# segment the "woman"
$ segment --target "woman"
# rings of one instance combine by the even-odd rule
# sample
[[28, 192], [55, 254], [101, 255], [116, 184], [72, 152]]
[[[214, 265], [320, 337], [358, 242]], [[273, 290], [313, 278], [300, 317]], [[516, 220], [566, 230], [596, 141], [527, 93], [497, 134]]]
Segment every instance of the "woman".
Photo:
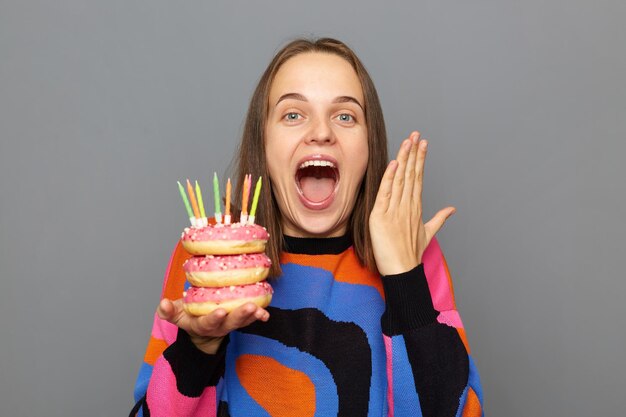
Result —
[[386, 416], [482, 416], [480, 383], [467, 346], [444, 260], [434, 236], [455, 209], [451, 206], [440, 211], [425, 225], [422, 220], [421, 191], [427, 144], [416, 131], [403, 141], [396, 159], [387, 164], [386, 137], [381, 107], [372, 81], [356, 55], [344, 43], [328, 38], [315, 41], [297, 40], [284, 47], [268, 66], [252, 97], [238, 158], [239, 185], [245, 172], [271, 179], [260, 201], [258, 223], [266, 226], [271, 236], [267, 251], [273, 262], [274, 298], [267, 310], [249, 303], [228, 314], [219, 309], [198, 319], [183, 312], [180, 299], [184, 277], [179, 267], [186, 255], [179, 244], [170, 263], [144, 365], [138, 378], [135, 396], [144, 415], [183, 416]]

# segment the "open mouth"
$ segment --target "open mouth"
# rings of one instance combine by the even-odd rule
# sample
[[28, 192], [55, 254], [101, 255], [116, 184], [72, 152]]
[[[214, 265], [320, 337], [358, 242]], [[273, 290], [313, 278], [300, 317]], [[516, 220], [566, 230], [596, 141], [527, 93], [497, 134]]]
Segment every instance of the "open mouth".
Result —
[[301, 201], [309, 208], [319, 210], [327, 207], [331, 204], [336, 192], [339, 181], [339, 172], [336, 161], [332, 158], [320, 156], [315, 156], [307, 159], [301, 162], [295, 174], [295, 179]]

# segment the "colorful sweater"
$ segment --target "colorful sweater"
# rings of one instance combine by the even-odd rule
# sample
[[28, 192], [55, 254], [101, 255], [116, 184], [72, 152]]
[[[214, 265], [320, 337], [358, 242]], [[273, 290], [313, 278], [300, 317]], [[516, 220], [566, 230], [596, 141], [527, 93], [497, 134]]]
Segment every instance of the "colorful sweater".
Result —
[[[452, 284], [445, 259], [434, 237], [423, 255], [423, 263], [405, 273], [381, 278], [360, 266], [348, 238], [304, 239], [285, 237], [286, 250], [281, 257], [282, 276], [272, 282], [275, 292], [269, 308], [269, 322], [257, 322], [229, 334], [215, 355], [204, 354], [192, 344], [187, 333], [155, 316], [152, 333], [135, 388], [136, 405], [131, 413], [146, 416], [244, 416], [300, 417], [327, 416], [357, 417], [370, 416], [446, 416], [471, 417], [483, 415], [481, 384], [455, 303]], [[190, 256], [179, 243], [173, 254], [165, 276], [162, 297], [178, 299], [187, 285], [181, 263]]]

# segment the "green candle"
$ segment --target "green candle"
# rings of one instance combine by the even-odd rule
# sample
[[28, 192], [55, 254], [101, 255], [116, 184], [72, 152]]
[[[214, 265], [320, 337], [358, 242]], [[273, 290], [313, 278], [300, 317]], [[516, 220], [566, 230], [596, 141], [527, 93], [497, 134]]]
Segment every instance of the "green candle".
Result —
[[206, 218], [205, 210], [204, 206], [200, 187], [198, 182], [196, 179], [195, 184], [195, 189], [199, 207], [201, 218]]
[[262, 182], [262, 177], [259, 177], [259, 178], [256, 184], [253, 199], [252, 206], [250, 212], [250, 217], [254, 218], [255, 216], [256, 211], [258, 203], [258, 199], [259, 199]]
[[190, 218], [194, 218], [194, 214], [193, 213], [188, 199], [185, 192], [184, 188], [181, 183], [177, 181], [180, 193], [182, 198], [189, 217]]
[[215, 210], [215, 217], [218, 222], [221, 222], [221, 215], [220, 200], [219, 183], [218, 178], [216, 172], [214, 172], [213, 182], [214, 186], [214, 190]]

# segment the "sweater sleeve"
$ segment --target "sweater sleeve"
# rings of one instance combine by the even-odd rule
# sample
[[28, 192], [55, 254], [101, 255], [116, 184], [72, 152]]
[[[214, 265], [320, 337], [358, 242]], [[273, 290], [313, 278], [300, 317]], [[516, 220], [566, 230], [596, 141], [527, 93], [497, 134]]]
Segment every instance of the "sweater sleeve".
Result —
[[[174, 325], [160, 318], [155, 314], [150, 338], [136, 382], [134, 391], [135, 405], [129, 415], [134, 416], [218, 416], [221, 381], [224, 373], [225, 353], [228, 342], [226, 337], [215, 355], [206, 354], [194, 346], [188, 334]], [[181, 297], [184, 288], [185, 276], [181, 266], [189, 256], [179, 243], [174, 250], [165, 274], [161, 298], [176, 299]]]
[[136, 405], [135, 409], [143, 411], [143, 416], [177, 416], [186, 417], [199, 416], [214, 417], [218, 415], [218, 384], [224, 375], [225, 353], [228, 340], [224, 339], [217, 353], [212, 355], [203, 352], [196, 348], [185, 331], [179, 329], [176, 341], [165, 350], [160, 358], [156, 361], [148, 383], [146, 392]]
[[386, 300], [386, 308], [381, 320], [387, 354], [388, 380], [388, 404], [395, 417], [419, 415], [418, 409], [424, 417], [439, 416], [450, 416], [471, 417], [483, 415], [483, 403], [480, 379], [471, 357], [460, 318], [456, 309], [450, 283], [447, 298], [453, 302], [446, 304], [447, 309], [439, 312], [435, 307], [429, 285], [438, 291], [437, 295], [441, 297], [441, 286], [426, 277], [424, 263], [410, 271], [400, 274], [383, 277], [383, 284]]

